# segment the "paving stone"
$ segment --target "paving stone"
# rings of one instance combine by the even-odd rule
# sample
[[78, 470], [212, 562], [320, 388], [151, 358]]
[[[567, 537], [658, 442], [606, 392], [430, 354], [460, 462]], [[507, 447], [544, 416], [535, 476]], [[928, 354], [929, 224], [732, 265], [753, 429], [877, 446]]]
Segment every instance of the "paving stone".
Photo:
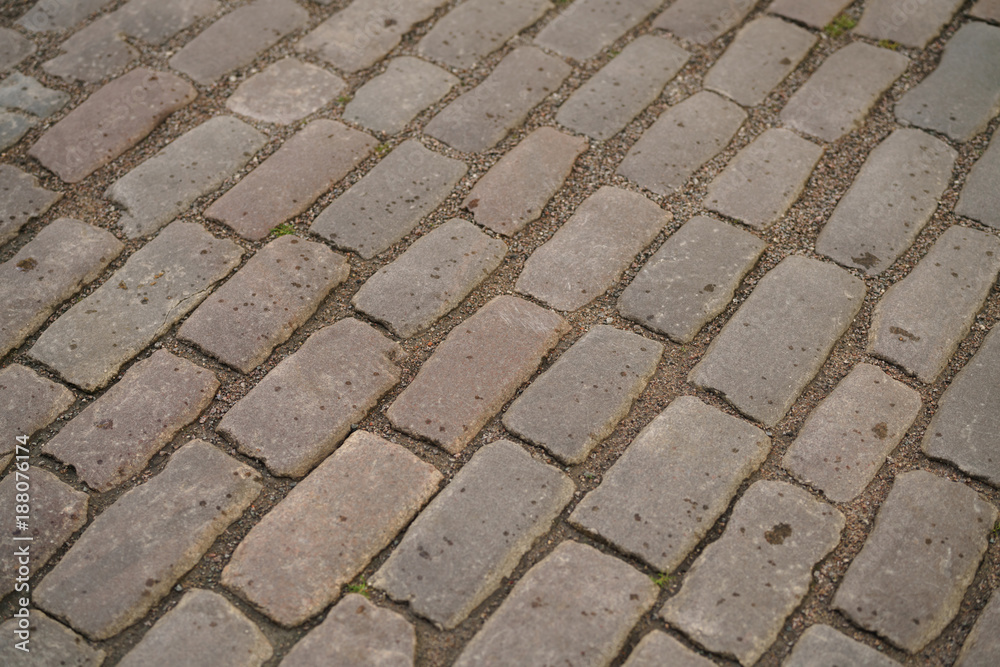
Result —
[[17, 635], [18, 619], [12, 619], [0, 626], [0, 630], [6, 637], [15, 638], [0, 645], [0, 663], [14, 667], [61, 666], [70, 667], [100, 667], [105, 658], [105, 651], [91, 647], [78, 635], [59, 623], [53, 620], [37, 609], [31, 609], [28, 630], [29, 636], [28, 653], [16, 648], [16, 643], [21, 638]]
[[71, 3], [64, 0], [39, 0], [16, 22], [31, 32], [59, 31], [72, 27], [90, 15], [98, 12], [110, 4], [114, 0], [75, 0]]
[[123, 365], [199, 304], [211, 288], [239, 263], [243, 251], [232, 241], [216, 239], [198, 224], [177, 221], [166, 228], [155, 238], [130, 257], [122, 268], [86, 298], [73, 306], [48, 327], [29, 352], [29, 356], [52, 369], [65, 379], [87, 391], [93, 391], [106, 385]]
[[898, 445], [920, 411], [921, 399], [916, 391], [893, 379], [875, 366], [860, 363], [810, 415], [783, 459], [782, 465], [801, 481], [820, 490], [832, 501], [845, 504], [858, 496], [872, 480], [891, 451]]
[[966, 640], [956, 663], [956, 667], [989, 667], [995, 663], [1000, 651], [1000, 595], [993, 594], [987, 605], [981, 613]]
[[416, 639], [414, 627], [397, 613], [375, 606], [360, 594], [351, 594], [346, 596], [328, 613], [324, 622], [310, 632], [294, 646], [281, 663], [281, 667], [314, 667], [318, 665], [349, 665], [353, 667], [412, 667], [415, 659]]
[[222, 583], [245, 598], [282, 626], [292, 627], [317, 614], [340, 596], [341, 587], [351, 581], [411, 520], [436, 491], [443, 475], [402, 447], [360, 430], [351, 436], [342, 447], [299, 484], [251, 530], [234, 552], [222, 575]]
[[200, 19], [216, 15], [221, 6], [218, 0], [173, 0], [167, 3], [160, 0], [130, 0], [113, 14], [120, 30], [129, 36], [152, 45], [162, 45], [179, 32], [189, 27]]
[[641, 22], [662, 3], [658, 0], [632, 0], [625, 2], [614, 0], [576, 0], [541, 30], [534, 42], [544, 48], [579, 61], [589, 60]]
[[17, 144], [29, 130], [38, 124], [37, 119], [18, 113], [0, 110], [0, 151], [3, 151]]
[[400, 133], [420, 113], [444, 97], [459, 82], [458, 78], [441, 68], [410, 56], [401, 56], [390, 61], [385, 72], [371, 79], [357, 90], [343, 112], [343, 118], [372, 130], [392, 134]]
[[555, 468], [536, 460], [520, 446], [501, 439], [480, 449], [410, 526], [399, 544], [370, 582], [396, 600], [409, 602], [413, 611], [446, 630], [456, 627], [508, 577], [537, 539], [549, 531], [555, 519], [572, 498], [575, 487], [571, 480]]
[[752, 665], [776, 639], [785, 622], [807, 593], [812, 579], [812, 568], [837, 545], [846, 520], [839, 511], [799, 488], [783, 482], [765, 480], [754, 483], [737, 502], [722, 537], [707, 546], [691, 567], [679, 592], [667, 601], [659, 616], [710, 651], [734, 657], [743, 665]]
[[468, 170], [462, 161], [444, 157], [425, 148], [414, 138], [401, 144], [347, 191], [320, 213], [312, 224], [311, 231], [329, 240], [338, 247], [356, 252], [364, 259], [371, 259], [410, 233], [423, 217], [431, 213], [447, 196]]
[[375, 64], [400, 43], [402, 37], [416, 25], [431, 17], [437, 8], [446, 3], [446, 0], [354, 0], [350, 5], [333, 15], [313, 30], [295, 45], [298, 51], [315, 52], [317, 56], [344, 71], [350, 73], [365, 69]]
[[192, 667], [258, 667], [274, 654], [271, 644], [260, 630], [223, 596], [209, 590], [192, 590], [184, 595], [178, 604], [155, 623], [142, 639], [118, 664], [122, 667], [170, 667], [183, 664]]
[[898, 667], [899, 663], [880, 653], [871, 647], [854, 640], [826, 625], [816, 624], [806, 630], [795, 645], [789, 658], [783, 663], [783, 667], [835, 667], [839, 665], [854, 665], [866, 667]]
[[765, 16], [751, 21], [739, 31], [731, 44], [704, 77], [704, 87], [725, 95], [745, 106], [755, 106], [763, 103], [769, 93], [795, 69], [816, 43], [817, 37], [807, 30], [777, 18]]
[[995, 133], [985, 153], [973, 166], [967, 177], [958, 202], [954, 209], [956, 214], [976, 220], [993, 228], [1000, 229], [1000, 157], [1000, 133]]
[[346, 83], [339, 77], [319, 67], [288, 57], [275, 63], [244, 81], [226, 101], [227, 108], [236, 113], [266, 122], [286, 125], [299, 120], [327, 105], [346, 87]]
[[504, 415], [503, 422], [506, 428], [517, 436], [546, 449], [562, 462], [572, 465], [584, 461], [592, 449], [611, 434], [617, 425], [628, 413], [634, 400], [639, 396], [655, 372], [663, 350], [662, 344], [609, 326], [600, 325], [594, 327], [568, 350], [518, 397]]
[[43, 68], [48, 74], [60, 77], [68, 81], [99, 82], [108, 77], [121, 74], [140, 53], [122, 38], [114, 15], [106, 15], [86, 26], [60, 45], [61, 54], [43, 63]]
[[52, 422], [60, 414], [74, 404], [76, 398], [68, 389], [37, 374], [26, 367], [16, 364], [12, 364], [0, 371], [0, 456], [0, 470], [5, 469], [14, 455], [16, 443], [15, 438], [22, 435], [31, 436]]
[[476, 222], [500, 234], [512, 236], [539, 217], [546, 204], [561, 187], [570, 173], [576, 160], [590, 146], [585, 138], [569, 136], [550, 127], [542, 127], [535, 130], [500, 159], [475, 185], [461, 206], [473, 213]]
[[10, 71], [26, 58], [35, 52], [36, 46], [29, 40], [12, 29], [0, 27], [0, 72]]
[[456, 662], [455, 667], [500, 663], [515, 664], [601, 666], [610, 664], [623, 646], [631, 629], [654, 603], [658, 590], [647, 577], [623, 562], [580, 543], [568, 541], [563, 543], [522, 577], [501, 605], [468, 644]]
[[654, 630], [646, 635], [638, 644], [622, 667], [659, 667], [666, 665], [673, 667], [714, 667], [715, 663], [710, 660], [695, 653], [664, 632], [658, 630]]
[[916, 129], [900, 129], [895, 131], [871, 152], [847, 193], [842, 197], [820, 233], [815, 246], [816, 251], [849, 268], [857, 268], [873, 276], [878, 275], [890, 267], [900, 255], [907, 251], [937, 209], [940, 197], [948, 187], [957, 155], [956, 151], [941, 140]]
[[568, 328], [567, 323], [555, 313], [513, 296], [499, 296], [492, 300], [451, 332], [424, 364], [416, 377], [385, 412], [395, 427], [412, 436], [429, 440], [454, 455], [461, 451], [537, 369], [542, 359], [555, 345]]
[[699, 44], [708, 44], [741, 23], [753, 8], [758, 0], [677, 0], [658, 16], [653, 24], [654, 28], [668, 30], [678, 37]]
[[640, 194], [604, 185], [580, 205], [572, 217], [541, 247], [528, 258], [515, 286], [517, 291], [534, 297], [559, 310], [570, 311], [579, 309], [602, 294], [615, 283], [640, 251], [649, 244], [672, 219], [671, 214]]
[[179, 329], [177, 338], [192, 343], [207, 353], [243, 373], [248, 373], [266, 360], [274, 348], [286, 341], [316, 310], [332, 289], [348, 278], [350, 268], [346, 258], [332, 251], [323, 244], [307, 241], [294, 236], [281, 236], [265, 246], [230, 280], [201, 305]]
[[417, 46], [417, 52], [423, 57], [438, 61], [459, 69], [468, 69], [484, 57], [500, 48], [519, 32], [537, 22], [554, 5], [548, 0], [470, 0], [458, 6], [438, 21]]
[[868, 353], [899, 366], [925, 383], [932, 383], [946, 367], [951, 356], [969, 331], [977, 313], [984, 303], [1000, 271], [1000, 239], [986, 232], [955, 226], [945, 232], [927, 254], [903, 280], [890, 287], [875, 307], [870, 332]]
[[660, 195], [670, 194], [681, 189], [695, 171], [725, 149], [747, 118], [746, 113], [737, 105], [715, 94], [702, 91], [666, 110], [632, 147], [618, 168], [617, 173]]
[[833, 53], [794, 94], [781, 112], [780, 119], [786, 126], [829, 142], [836, 140], [860, 127], [868, 112], [881, 96], [907, 68], [910, 62], [907, 57], [899, 53], [860, 42], [854, 42]]
[[169, 65], [202, 85], [209, 86], [229, 72], [249, 64], [261, 53], [269, 49], [288, 34], [305, 27], [309, 19], [308, 12], [292, 0], [256, 0], [251, 3], [237, 9], [222, 17], [189, 42], [169, 60]]
[[749, 233], [708, 217], [696, 216], [675, 232], [646, 264], [619, 299], [618, 310], [625, 317], [681, 343], [690, 342], [702, 327], [727, 307], [744, 276], [756, 263], [767, 244]]
[[672, 79], [690, 58], [690, 54], [668, 40], [646, 34], [634, 41], [574, 93], [560, 108], [556, 116], [557, 121], [563, 125], [599, 140], [609, 139], [620, 131], [637, 115], [659, 96], [667, 82]]
[[386, 392], [398, 383], [401, 370], [392, 362], [403, 354], [399, 346], [362, 322], [348, 317], [311, 335], [298, 351], [278, 364], [249, 394], [234, 405], [219, 423], [218, 431], [234, 442], [241, 453], [261, 459], [276, 476], [302, 477], [331, 453]]
[[758, 229], [766, 229], [778, 221], [799, 197], [824, 151], [821, 147], [785, 129], [768, 129], [732, 159], [725, 169], [709, 184], [704, 203], [705, 207]]
[[0, 326], [0, 357], [23, 343], [25, 339], [40, 327], [59, 305], [101, 274], [108, 264], [116, 258], [125, 246], [107, 231], [69, 218], [60, 218], [45, 227], [11, 259], [0, 265], [0, 283], [6, 287], [0, 293], [0, 310], [5, 314]]
[[1000, 23], [1000, 0], [978, 0], [969, 12], [970, 16], [998, 23]]
[[948, 461], [973, 476], [985, 479], [996, 487], [1000, 485], [1000, 384], [996, 369], [1000, 367], [1000, 326], [994, 328], [977, 352], [956, 376], [942, 396], [922, 441], [922, 448], [928, 456]]
[[39, 186], [37, 178], [10, 165], [0, 164], [0, 246], [15, 237], [27, 222], [42, 215], [57, 201], [62, 197], [61, 193], [49, 191]]
[[943, 26], [951, 21], [955, 13], [963, 3], [963, 0], [937, 0], [913, 3], [902, 0], [873, 0], [866, 3], [863, 14], [854, 31], [857, 34], [869, 37], [876, 40], [890, 40], [909, 47], [922, 49], [939, 34]]
[[[987, 537], [997, 518], [997, 510], [966, 485], [938, 477], [928, 471], [916, 470], [898, 475], [888, 496], [882, 505], [873, 529], [860, 553], [853, 560], [833, 600], [833, 606], [859, 626], [883, 636], [894, 644], [912, 653], [919, 652], [947, 626], [957, 613], [966, 589], [972, 581], [987, 546]], [[907, 567], [895, 567], [905, 554]]]
[[225, 180], [238, 172], [267, 141], [267, 137], [250, 126], [232, 117], [223, 116], [213, 118], [189, 131], [169, 144], [157, 154], [117, 180], [105, 191], [105, 196], [126, 209], [119, 220], [119, 225], [129, 237], [135, 238], [153, 233], [182, 213], [198, 198], [219, 188]]
[[68, 102], [70, 97], [67, 93], [45, 87], [35, 78], [23, 75], [18, 72], [13, 72], [5, 78], [0, 86], [0, 107], [21, 110], [39, 117], [45, 118], [62, 109]]
[[762, 464], [771, 448], [771, 441], [760, 429], [706, 405], [691, 395], [676, 399], [640, 433], [606, 474], [601, 484], [584, 498], [570, 516], [571, 523], [606, 540], [663, 572], [675, 569], [703, 538], [726, 509], [743, 481]]
[[177, 76], [144, 68], [137, 68], [102, 87], [47, 131], [29, 150], [29, 154], [67, 183], [76, 183], [136, 145], [173, 112], [189, 104], [198, 95], [191, 85]]
[[330, 119], [319, 119], [311, 122], [285, 142], [280, 148], [205, 210], [205, 217], [222, 222], [245, 238], [255, 241], [263, 240], [274, 228], [306, 211], [321, 196], [341, 180], [372, 152], [377, 142], [369, 136]]
[[848, 6], [852, 4], [852, 0], [774, 0], [768, 7], [768, 11], [805, 24], [815, 28], [822, 29], [842, 13]]
[[500, 265], [507, 250], [506, 244], [483, 233], [473, 224], [460, 219], [451, 219], [416, 241], [397, 259], [374, 274], [353, 297], [351, 303], [355, 308], [387, 326], [393, 333], [402, 338], [409, 338], [424, 330], [453, 309], [492, 272]]
[[782, 419], [808, 383], [814, 378], [835, 344], [847, 329], [863, 303], [866, 291], [864, 283], [843, 269], [801, 256], [790, 256], [762, 278], [755, 289], [714, 340], [708, 352], [689, 375], [689, 381], [702, 388], [718, 391], [740, 411], [767, 426], [773, 426]]
[[93, 521], [90, 526], [34, 590], [34, 602], [46, 612], [67, 620], [73, 627], [95, 641], [111, 637], [143, 617], [205, 553], [219, 535], [250, 505], [262, 488], [257, 472], [201, 440], [192, 441], [173, 454], [162, 473], [125, 493]]

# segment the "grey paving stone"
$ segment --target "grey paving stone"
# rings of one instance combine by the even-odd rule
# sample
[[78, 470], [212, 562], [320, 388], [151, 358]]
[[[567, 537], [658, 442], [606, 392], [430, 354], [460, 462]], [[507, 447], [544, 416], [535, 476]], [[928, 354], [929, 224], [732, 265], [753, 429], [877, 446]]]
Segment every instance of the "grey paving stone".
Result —
[[105, 191], [105, 196], [126, 209], [118, 223], [127, 235], [133, 238], [148, 235], [158, 230], [184, 211], [199, 197], [214, 191], [227, 179], [240, 170], [267, 141], [267, 137], [250, 126], [232, 117], [220, 116], [211, 119], [189, 131], [169, 144], [157, 154], [117, 180]]
[[200, 19], [217, 14], [221, 6], [218, 0], [173, 0], [167, 3], [160, 0], [130, 0], [113, 13], [120, 30], [129, 36], [152, 45], [161, 45], [182, 30], [192, 25]]
[[957, 375], [942, 396], [921, 444], [923, 450], [928, 456], [948, 461], [971, 475], [985, 479], [995, 486], [1000, 486], [1000, 379], [995, 371], [1000, 365], [1000, 327], [995, 326], [974, 356]]
[[142, 639], [118, 664], [122, 667], [171, 667], [177, 665], [186, 665], [192, 667], [258, 667], [271, 657], [273, 650], [271, 644], [257, 626], [221, 595], [212, 591], [196, 589], [186, 593], [177, 605], [158, 620]]
[[515, 435], [546, 449], [563, 463], [574, 464], [584, 461], [594, 447], [610, 435], [620, 421], [624, 418], [655, 372], [663, 350], [662, 344], [610, 326], [599, 325], [593, 328], [568, 350], [515, 400], [503, 417], [504, 426]]
[[713, 93], [702, 91], [684, 100], [662, 114], [631, 148], [616, 172], [658, 194], [665, 195], [680, 190], [694, 172], [724, 149], [735, 135], [747, 118], [746, 113], [737, 105]]
[[95, 641], [109, 638], [142, 618], [202, 556], [222, 532], [252, 503], [262, 488], [257, 472], [201, 440], [194, 440], [172, 455], [165, 469], [150, 481], [129, 490], [92, 522], [90, 526], [34, 590], [34, 603], [50, 614], [67, 620], [73, 627]]
[[712, 667], [716, 664], [710, 660], [695, 653], [675, 639], [660, 630], [653, 630], [642, 639], [632, 652], [622, 667], [661, 667], [665, 665], [672, 667]]
[[256, 0], [251, 3], [237, 9], [222, 17], [189, 42], [169, 60], [169, 65], [202, 85], [209, 86], [226, 73], [249, 64], [261, 53], [270, 48], [287, 35], [306, 26], [309, 18], [308, 12], [292, 0]]
[[741, 23], [753, 8], [758, 0], [676, 0], [653, 23], [653, 28], [664, 29], [683, 39], [699, 44], [708, 44]]
[[672, 79], [690, 58], [689, 53], [665, 39], [646, 34], [634, 41], [574, 93], [559, 109], [555, 119], [565, 126], [599, 140], [607, 139], [615, 135], [660, 95], [667, 82]]
[[10, 71], [26, 58], [35, 52], [36, 46], [29, 40], [10, 28], [0, 27], [0, 72]]
[[822, 28], [829, 24], [845, 9], [852, 4], [852, 0], [774, 0], [768, 7], [768, 11], [805, 24], [815, 28]]
[[853, 32], [878, 40], [884, 39], [896, 42], [904, 46], [921, 49], [937, 36], [944, 25], [950, 22], [958, 9], [963, 4], [963, 0], [940, 0], [911, 3], [900, 0], [874, 0], [866, 3], [861, 18]]
[[424, 364], [416, 377], [385, 412], [395, 427], [410, 435], [429, 440], [454, 455], [461, 451], [537, 369], [542, 359], [556, 344], [569, 327], [558, 314], [521, 299], [507, 295], [496, 297], [451, 332]]
[[899, 366], [925, 383], [932, 383], [945, 368], [958, 345], [969, 331], [977, 313], [985, 301], [1000, 271], [1000, 238], [985, 232], [956, 226], [947, 230], [937, 241], [928, 253], [904, 279], [890, 287], [875, 307], [869, 337], [868, 353]]
[[31, 32], [59, 31], [72, 27], [90, 15], [102, 10], [106, 6], [111, 4], [112, 0], [77, 0], [73, 2], [67, 2], [63, 0], [39, 0], [16, 22]]
[[36, 177], [7, 164], [0, 164], [0, 246], [15, 237], [27, 222], [44, 214], [52, 205], [62, 197], [62, 193], [53, 192], [40, 187]]
[[0, 152], [17, 144], [30, 129], [38, 124], [37, 119], [20, 113], [0, 110]]
[[343, 118], [372, 130], [392, 134], [400, 132], [420, 113], [445, 96], [459, 82], [458, 78], [441, 68], [410, 56], [401, 56], [390, 61], [385, 72], [371, 79], [357, 90], [343, 112]]
[[835, 667], [839, 665], [851, 665], [861, 667], [898, 667], [899, 663], [880, 653], [871, 647], [854, 640], [826, 625], [818, 624], [810, 627], [800, 638], [782, 667]]
[[0, 632], [12, 639], [0, 645], [0, 662], [11, 667], [65, 666], [70, 667], [100, 667], [105, 658], [105, 651], [91, 647], [78, 635], [61, 624], [53, 620], [37, 609], [31, 609], [28, 630], [28, 653], [15, 647], [20, 638], [17, 634], [19, 619], [11, 619], [0, 626]]
[[980, 614], [976, 622], [966, 640], [956, 663], [956, 667], [991, 667], [1000, 655], [1000, 595], [994, 593], [987, 605]]
[[236, 403], [222, 419], [218, 431], [234, 442], [242, 453], [263, 460], [272, 473], [280, 476], [301, 477], [328, 456], [350, 432], [351, 426], [361, 420], [385, 393], [398, 383], [401, 370], [392, 362], [403, 354], [399, 346], [362, 322], [348, 317], [313, 334], [296, 353], [282, 361], [245, 397]]
[[474, 65], [482, 58], [500, 48], [519, 32], [535, 23], [554, 5], [548, 0], [469, 0], [456, 7], [437, 22], [418, 44], [417, 51], [422, 57], [442, 62], [452, 67], [466, 69]]
[[223, 584], [251, 602], [278, 623], [291, 628], [323, 610], [340, 596], [341, 587], [351, 581], [411, 520], [436, 491], [443, 475], [402, 447], [360, 430], [351, 436], [342, 447], [299, 484], [255, 526], [235, 550], [221, 577]]
[[690, 395], [676, 399], [641, 432], [607, 473], [598, 487], [584, 498], [570, 516], [571, 523], [606, 540], [663, 572], [669, 572], [678, 566], [707, 533], [726, 509], [743, 481], [762, 464], [771, 448], [771, 441], [760, 429], [709, 406]]
[[354, 667], [412, 667], [415, 659], [416, 637], [414, 627], [401, 616], [387, 609], [377, 607], [360, 594], [349, 594], [330, 610], [324, 621], [296, 644], [281, 663], [279, 667], [314, 667], [318, 665], [350, 665]]
[[596, 55], [642, 21], [661, 4], [660, 0], [632, 0], [625, 2], [614, 0], [576, 0], [540, 31], [535, 40], [536, 45], [579, 61], [587, 60]]
[[534, 297], [559, 310], [572, 311], [582, 307], [605, 292], [618, 279], [640, 251], [649, 244], [672, 219], [671, 214], [640, 194], [609, 186], [604, 186], [582, 203], [571, 218], [541, 247], [528, 258], [515, 286], [517, 291]]
[[702, 388], [718, 391], [740, 411], [767, 426], [774, 426], [782, 419], [808, 383], [814, 378], [835, 344], [847, 329], [862, 306], [866, 291], [864, 283], [843, 269], [801, 256], [789, 256], [762, 278], [755, 289], [714, 340], [707, 353], [689, 374], [689, 381]]
[[860, 127], [868, 112], [881, 96], [907, 68], [910, 62], [906, 55], [860, 42], [854, 42], [833, 53], [793, 95], [781, 112], [780, 119], [784, 125], [829, 142], [836, 140]]
[[512, 236], [539, 217], [546, 204], [561, 187], [569, 175], [576, 160], [590, 146], [585, 138], [566, 135], [550, 127], [542, 127], [535, 130], [500, 159], [475, 185], [462, 205], [472, 213], [476, 222], [500, 234]]
[[243, 237], [255, 241], [263, 240], [274, 228], [306, 211], [319, 197], [341, 180], [362, 161], [370, 155], [377, 142], [369, 136], [330, 119], [319, 119], [311, 122], [285, 142], [279, 149], [205, 210], [205, 217], [224, 223]]
[[80, 81], [90, 83], [99, 82], [108, 77], [122, 73], [140, 53], [125, 41], [120, 33], [114, 15], [105, 15], [74, 34], [58, 47], [63, 53], [45, 62], [42, 67], [48, 74], [60, 77], [68, 81]]
[[623, 646], [631, 629], [655, 602], [657, 589], [647, 577], [623, 562], [580, 543], [567, 540], [524, 575], [497, 610], [468, 644], [456, 662], [455, 667], [502, 663], [525, 665], [562, 664], [599, 667], [610, 664]]
[[29, 150], [29, 154], [67, 183], [76, 183], [136, 145], [173, 112], [189, 104], [198, 95], [192, 85], [177, 76], [140, 67], [110, 82], [98, 90], [47, 131]]
[[704, 203], [705, 207], [758, 229], [765, 229], [777, 222], [794, 203], [802, 192], [813, 170], [823, 153], [823, 148], [785, 129], [768, 129], [732, 159], [725, 169], [709, 184]]
[[734, 657], [743, 665], [754, 664], [777, 637], [787, 617], [799, 604], [808, 591], [812, 578], [812, 567], [837, 546], [846, 520], [837, 509], [814, 498], [804, 490], [783, 482], [765, 480], [754, 483], [737, 502], [722, 537], [707, 546], [691, 567], [679, 592], [665, 603], [660, 616], [706, 649]]
[[978, 0], [969, 12], [970, 16], [998, 23], [1000, 23], [1000, 0]]
[[457, 626], [500, 585], [538, 538], [548, 532], [555, 519], [573, 497], [574, 483], [557, 469], [535, 460], [517, 444], [502, 439], [481, 448], [410, 526], [399, 544], [370, 582], [396, 600], [409, 602], [412, 610], [446, 630]]
[[453, 218], [417, 240], [397, 259], [374, 274], [350, 300], [353, 306], [373, 319], [384, 324], [400, 338], [409, 338], [424, 330], [453, 309], [492, 272], [499, 266], [507, 250], [506, 244], [483, 233], [474, 224]]
[[11, 258], [0, 266], [0, 283], [6, 287], [0, 291], [0, 311], [5, 314], [0, 326], [0, 357], [23, 343], [25, 339], [40, 327], [59, 305], [101, 274], [107, 265], [117, 257], [125, 246], [107, 231], [68, 218], [60, 218], [46, 226]]
[[107, 385], [122, 366], [199, 304], [211, 288], [239, 263], [243, 251], [232, 241], [216, 239], [198, 224], [177, 221], [167, 227], [154, 239], [130, 257], [122, 268], [86, 298], [72, 307], [47, 328], [29, 352], [29, 356], [54, 370], [63, 378], [87, 391], [93, 391]]
[[350, 269], [346, 258], [332, 251], [323, 244], [307, 241], [293, 235], [279, 237], [263, 248], [232, 278], [199, 307], [179, 329], [176, 337], [194, 344], [207, 353], [244, 373], [249, 373], [266, 359], [274, 348], [282, 343], [312, 315], [329, 292], [348, 277]]
[[13, 72], [5, 78], [0, 86], [0, 107], [21, 110], [39, 117], [45, 118], [60, 110], [68, 103], [70, 97], [67, 93], [45, 87], [35, 78], [23, 75], [18, 72]]
[[816, 43], [817, 37], [807, 30], [777, 18], [765, 16], [751, 21], [739, 31], [731, 44], [704, 77], [704, 87], [725, 95], [745, 106], [755, 106], [761, 104], [772, 90], [794, 70]]
[[0, 446], [0, 470], [4, 470], [14, 455], [17, 436], [31, 436], [49, 424], [75, 402], [75, 397], [68, 389], [37, 374], [33, 371], [18, 364], [12, 364], [0, 371]]
[[329, 104], [347, 85], [341, 78], [319, 67], [288, 57], [273, 64], [243, 82], [226, 101], [227, 108], [236, 113], [266, 122], [287, 125], [303, 118]]
[[338, 247], [356, 252], [364, 259], [371, 259], [410, 233], [423, 217], [432, 212], [447, 196], [467, 171], [467, 166], [461, 161], [444, 157], [425, 148], [414, 138], [401, 144], [347, 191], [320, 213], [312, 224], [311, 231], [329, 240]]
[[874, 477], [890, 452], [898, 445], [920, 411], [921, 399], [916, 391], [894, 380], [875, 366], [863, 363], [858, 365], [810, 415], [783, 459], [782, 465], [801, 481], [820, 490], [833, 502], [846, 503], [857, 497]]
[[[957, 612], [966, 589], [972, 580], [987, 546], [987, 537], [997, 518], [997, 510], [966, 485], [948, 480], [920, 469], [898, 475], [892, 489], [882, 505], [873, 530], [861, 551], [851, 564], [831, 604], [861, 627], [879, 634], [898, 646], [912, 653], [919, 652], [947, 626]], [[897, 567], [901, 557], [906, 559], [907, 567]]]
[[822, 230], [816, 242], [816, 251], [847, 267], [860, 269], [873, 276], [878, 275], [890, 267], [900, 255], [907, 251], [937, 209], [939, 199], [949, 185], [957, 154], [955, 150], [942, 141], [924, 132], [913, 129], [900, 129], [895, 131], [870, 153], [851, 187], [838, 203]]
[[492, 147], [503, 139], [510, 130], [523, 122], [531, 110], [558, 88], [572, 70], [566, 63], [533, 47], [520, 47], [504, 57], [484, 81], [452, 102], [426, 125], [425, 133], [463, 152], [480, 152]]
[[956, 214], [976, 220], [993, 228], [1000, 229], [1000, 157], [1000, 133], [995, 133], [986, 151], [972, 168], [967, 177], [958, 202], [954, 209]]

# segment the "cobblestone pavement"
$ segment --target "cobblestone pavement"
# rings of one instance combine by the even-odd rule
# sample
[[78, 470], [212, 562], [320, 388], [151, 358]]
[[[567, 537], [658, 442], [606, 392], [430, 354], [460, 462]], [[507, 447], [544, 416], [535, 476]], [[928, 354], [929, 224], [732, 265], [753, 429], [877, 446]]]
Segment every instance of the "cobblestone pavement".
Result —
[[1000, 3], [992, 0], [9, 0], [0, 6], [0, 665], [514, 665], [1000, 665]]

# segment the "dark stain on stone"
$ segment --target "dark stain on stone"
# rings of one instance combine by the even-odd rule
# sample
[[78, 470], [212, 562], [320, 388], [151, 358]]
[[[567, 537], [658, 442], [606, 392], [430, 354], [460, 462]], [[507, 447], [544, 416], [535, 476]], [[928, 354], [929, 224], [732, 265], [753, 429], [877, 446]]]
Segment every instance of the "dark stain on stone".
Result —
[[872, 431], [880, 440], [884, 440], [888, 435], [888, 430], [886, 422], [880, 422], [873, 427]]
[[784, 540], [792, 534], [792, 530], [791, 526], [785, 523], [776, 524], [771, 530], [765, 532], [764, 536], [767, 542], [773, 545], [779, 545], [783, 544]]
[[17, 262], [16, 266], [17, 270], [22, 271], [28, 271], [32, 270], [37, 267], [38, 262], [32, 257], [27, 258]]
[[865, 268], [869, 269], [879, 262], [879, 258], [869, 252], [865, 252], [861, 257], [852, 257], [852, 261], [856, 264]]
[[100, 429], [109, 430], [113, 428], [113, 419], [105, 419], [94, 423], [95, 427]]
[[893, 326], [894, 327], [890, 327], [890, 332], [896, 335], [904, 337], [916, 342], [921, 340], [921, 338], [909, 332], [902, 328]]

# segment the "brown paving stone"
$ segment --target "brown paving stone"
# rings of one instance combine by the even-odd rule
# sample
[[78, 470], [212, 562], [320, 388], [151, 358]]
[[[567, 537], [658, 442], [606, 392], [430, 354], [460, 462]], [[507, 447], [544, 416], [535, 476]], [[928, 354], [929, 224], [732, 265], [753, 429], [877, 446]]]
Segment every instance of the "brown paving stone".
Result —
[[865, 5], [863, 15], [853, 31], [857, 34], [869, 37], [875, 40], [888, 40], [913, 48], [922, 49], [937, 36], [945, 24], [949, 23], [964, 0], [939, 0], [927, 2], [908, 3], [903, 0], [869, 0]]
[[28, 368], [17, 364], [12, 364], [0, 371], [0, 471], [4, 470], [14, 454], [18, 436], [31, 436], [49, 424], [76, 401], [73, 393], [61, 385], [39, 375]]
[[0, 164], [0, 245], [14, 238], [28, 221], [43, 214], [62, 197], [62, 193], [54, 192], [39, 187], [37, 178], [10, 165]]
[[500, 48], [515, 35], [536, 22], [554, 5], [548, 0], [470, 0], [459, 5], [435, 23], [434, 27], [420, 41], [417, 50], [421, 56], [460, 69], [470, 68], [482, 58]]
[[1000, 23], [1000, 0], [978, 0], [969, 12], [970, 16], [998, 23]]
[[217, 14], [221, 6], [218, 0], [172, 0], [168, 3], [161, 0], [130, 0], [113, 13], [120, 29], [129, 36], [152, 45], [161, 45], [179, 32], [194, 24], [197, 20]]
[[870, 647], [854, 640], [826, 625], [817, 624], [812, 626], [800, 637], [790, 655], [783, 664], [783, 667], [820, 667], [842, 665], [855, 665], [861, 667], [896, 667], [900, 664]]
[[958, 202], [955, 207], [955, 214], [976, 220], [995, 229], [1000, 230], [1000, 132], [995, 132], [987, 150], [972, 168], [967, 177]]
[[852, 4], [852, 0], [774, 0], [767, 8], [770, 13], [777, 14], [805, 24], [815, 28], [823, 28], [830, 23], [847, 7]]
[[643, 20], [662, 3], [658, 0], [631, 0], [627, 3], [616, 0], [576, 0], [541, 30], [536, 38], [535, 43], [544, 48], [579, 61], [586, 60], [594, 56]]
[[716, 663], [695, 653], [664, 632], [655, 630], [646, 635], [633, 650], [623, 667], [662, 667], [666, 665], [672, 667], [713, 667]]
[[986, 606], [981, 613], [963, 645], [958, 659], [955, 667], [992, 667], [1000, 653], [1000, 594], [994, 592]]
[[400, 132], [420, 113], [446, 95], [460, 80], [444, 69], [410, 56], [401, 56], [391, 60], [383, 73], [371, 79], [357, 90], [344, 110], [343, 118], [372, 130], [392, 134]]
[[294, 58], [284, 58], [244, 81], [226, 101], [227, 108], [236, 113], [262, 121], [284, 125], [297, 121], [327, 105], [346, 87], [346, 83], [339, 77], [317, 66], [302, 62]]
[[83, 638], [61, 624], [53, 620], [37, 609], [31, 609], [27, 632], [28, 652], [22, 651], [14, 645], [22, 639], [17, 635], [19, 619], [11, 619], [0, 626], [0, 633], [11, 639], [0, 644], [0, 663], [12, 667], [100, 667], [105, 658], [105, 651], [90, 647]]
[[654, 28], [666, 29], [680, 38], [699, 44], [708, 44], [741, 23], [757, 3], [757, 0], [676, 0], [653, 23]]
[[108, 77], [122, 73], [139, 54], [137, 50], [127, 43], [120, 35], [114, 15], [105, 15], [74, 34], [59, 46], [63, 53], [45, 62], [42, 67], [48, 74], [60, 77], [68, 81], [80, 81], [90, 83], [97, 83]]

